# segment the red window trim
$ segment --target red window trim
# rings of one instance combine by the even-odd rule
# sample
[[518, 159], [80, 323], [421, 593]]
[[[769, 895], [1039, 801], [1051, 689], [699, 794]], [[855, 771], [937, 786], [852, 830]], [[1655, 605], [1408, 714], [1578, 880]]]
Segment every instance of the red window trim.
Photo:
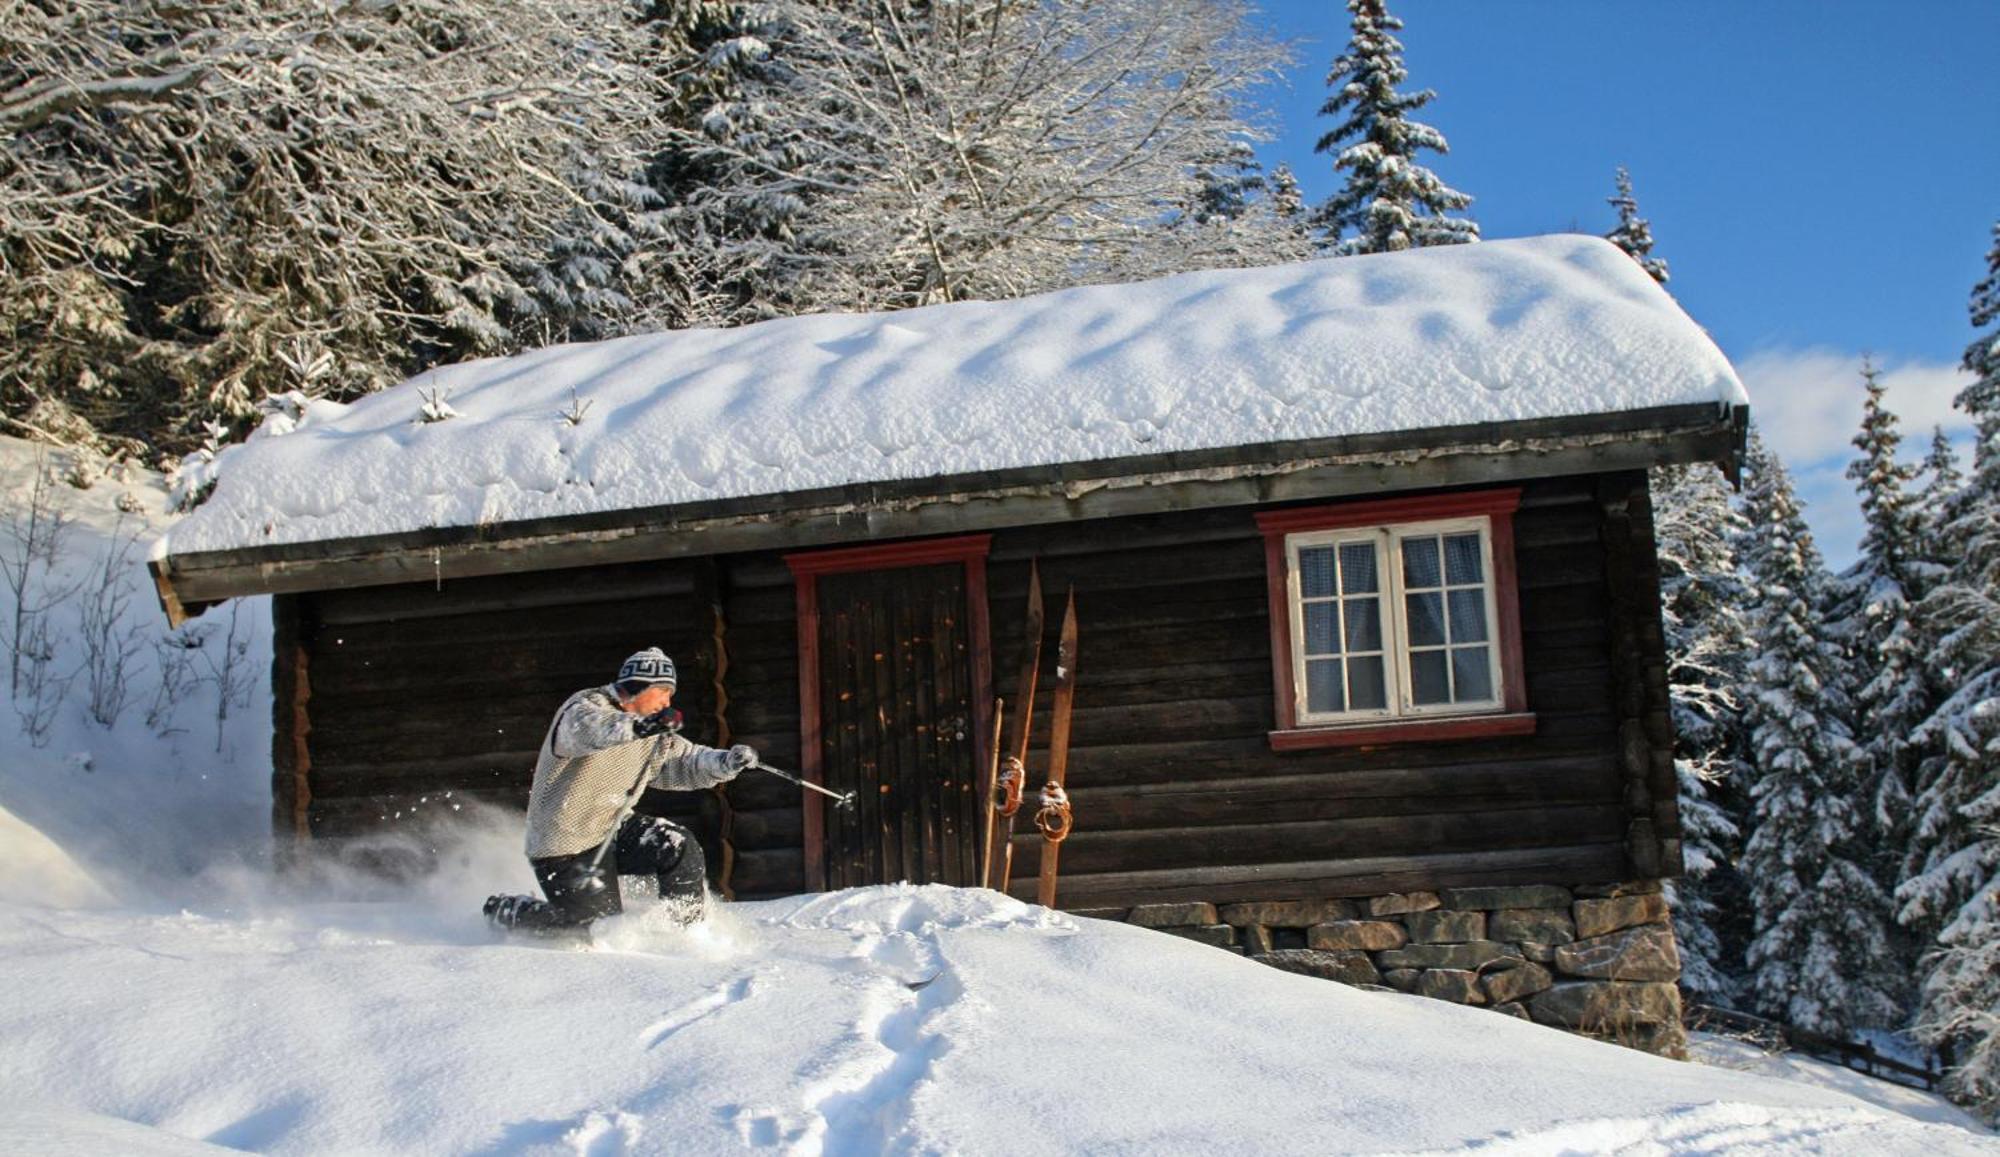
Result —
[[[783, 560], [794, 575], [797, 618], [801, 776], [811, 783], [824, 785], [820, 721], [817, 576], [959, 562], [964, 564], [973, 685], [974, 768], [987, 767], [992, 704], [990, 629], [986, 569], [992, 535], [981, 534], [785, 554]], [[815, 792], [802, 792], [804, 866], [808, 891], [826, 891], [824, 798]]]
[[[1444, 740], [1533, 733], [1536, 718], [1527, 709], [1512, 517], [1519, 506], [1521, 488], [1511, 487], [1468, 492], [1410, 496], [1260, 512], [1254, 516], [1265, 541], [1270, 636], [1277, 726], [1269, 735], [1273, 750], [1286, 751], [1322, 747]], [[1477, 516], [1489, 518], [1493, 561], [1497, 643], [1500, 648], [1503, 700], [1498, 709], [1483, 713], [1304, 727], [1298, 725], [1291, 636], [1286, 537], [1294, 533], [1396, 525]]]

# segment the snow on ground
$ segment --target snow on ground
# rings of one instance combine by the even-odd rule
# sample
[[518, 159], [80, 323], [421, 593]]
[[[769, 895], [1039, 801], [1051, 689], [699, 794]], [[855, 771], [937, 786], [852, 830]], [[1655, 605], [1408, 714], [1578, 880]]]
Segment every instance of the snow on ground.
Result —
[[[1844, 1066], [1796, 1052], [1772, 1052], [1749, 1040], [1710, 1033], [1693, 1033], [1689, 1047], [1695, 1060], [1707, 1065], [1793, 1080], [1836, 1090], [1918, 1120], [1949, 1124], [1971, 1129], [1981, 1129], [1978, 1120], [1942, 1096], [1874, 1077]], [[1910, 1063], [1921, 1063], [1921, 1058], [1909, 1057]]]
[[374, 899], [330, 875], [302, 894], [251, 873], [208, 875], [200, 889], [106, 909], [0, 906], [0, 1152], [195, 1152], [192, 1142], [269, 1153], [1011, 1153], [1636, 1152], [2000, 1153], [1992, 1137], [1900, 1116], [1831, 1088], [1646, 1056], [1474, 1009], [1298, 977], [1160, 933], [1053, 913], [988, 891], [899, 885], [720, 907], [703, 925], [681, 930], [637, 904], [583, 949], [489, 939], [477, 911], [487, 889], [526, 885], [515, 823], [497, 822], [448, 857], [448, 871], [400, 899]]
[[[1746, 399], [1732, 368], [1704, 332], [1626, 255], [1599, 237], [1563, 235], [1170, 277], [1138, 284], [1081, 287], [1012, 301], [956, 303], [884, 314], [799, 316], [728, 330], [691, 330], [564, 346], [441, 368], [345, 407], [321, 402], [222, 453], [214, 495], [174, 531], [163, 550], [176, 554], [772, 494], [816, 488], [1271, 442], [1702, 403], [1728, 406]], [[420, 423], [420, 411], [443, 397], [457, 417]]]

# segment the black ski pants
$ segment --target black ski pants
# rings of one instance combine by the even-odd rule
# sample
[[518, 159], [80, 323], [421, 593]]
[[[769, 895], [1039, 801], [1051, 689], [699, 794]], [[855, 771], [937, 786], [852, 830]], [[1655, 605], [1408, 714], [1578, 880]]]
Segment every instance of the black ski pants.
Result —
[[530, 859], [534, 873], [548, 900], [547, 922], [551, 925], [578, 925], [623, 911], [617, 883], [619, 875], [655, 875], [661, 899], [697, 903], [702, 897], [705, 880], [705, 858], [697, 839], [684, 827], [668, 819], [634, 814], [625, 820], [598, 861], [598, 847], [571, 855]]

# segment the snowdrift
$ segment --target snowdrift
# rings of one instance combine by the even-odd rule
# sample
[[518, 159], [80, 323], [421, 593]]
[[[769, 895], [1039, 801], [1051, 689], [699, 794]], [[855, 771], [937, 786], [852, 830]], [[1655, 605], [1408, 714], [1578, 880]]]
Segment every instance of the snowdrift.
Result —
[[0, 901], [64, 908], [102, 906], [112, 902], [112, 895], [82, 865], [40, 832], [0, 806]]
[[683, 932], [637, 911], [608, 923], [586, 951], [488, 940], [470, 902], [320, 903], [150, 913], [0, 909], [0, 1104], [0, 1150], [87, 1153], [158, 1132], [133, 1152], [194, 1152], [194, 1141], [260, 1152], [982, 1154], [1419, 1151], [1477, 1146], [1483, 1151], [1993, 1153], [1990, 1138], [1891, 1115], [1830, 1089], [1658, 1059], [1480, 1011], [1294, 976], [1158, 933], [1057, 914], [986, 891], [902, 885], [722, 907], [704, 924]]

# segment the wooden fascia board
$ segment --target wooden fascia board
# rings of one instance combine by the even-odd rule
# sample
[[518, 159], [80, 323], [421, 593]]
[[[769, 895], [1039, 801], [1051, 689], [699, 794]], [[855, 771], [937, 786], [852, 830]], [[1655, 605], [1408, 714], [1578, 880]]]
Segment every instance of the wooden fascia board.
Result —
[[558, 568], [992, 530], [1011, 526], [1117, 517], [1134, 514], [1339, 497], [1708, 461], [1733, 471], [1743, 452], [1742, 410], [1703, 404], [1621, 413], [1264, 445], [855, 486], [521, 522], [175, 555], [151, 562], [164, 609], [175, 624], [216, 602], [239, 596], [443, 580]]

